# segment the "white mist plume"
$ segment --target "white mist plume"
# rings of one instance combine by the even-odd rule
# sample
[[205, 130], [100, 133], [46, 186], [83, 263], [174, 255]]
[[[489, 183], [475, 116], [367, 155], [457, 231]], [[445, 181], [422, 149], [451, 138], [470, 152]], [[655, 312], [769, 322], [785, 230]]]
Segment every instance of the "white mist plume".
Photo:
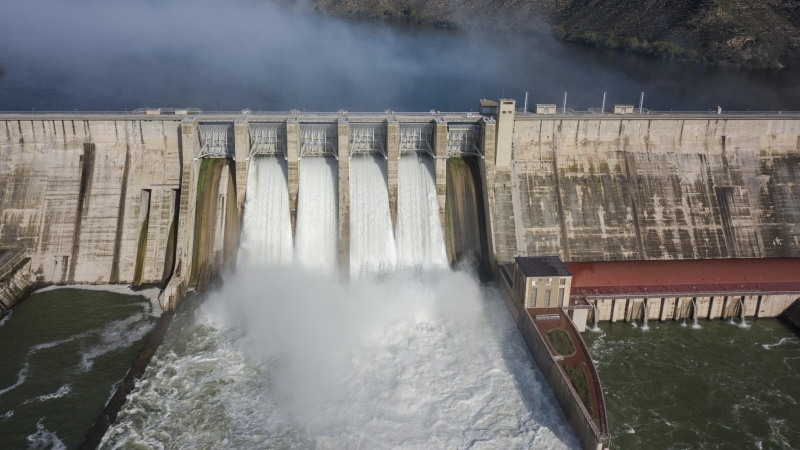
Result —
[[427, 273], [396, 272], [377, 279], [365, 279], [343, 286], [338, 280], [294, 268], [261, 266], [242, 268], [198, 310], [200, 322], [226, 331], [250, 360], [261, 366], [269, 380], [269, 392], [252, 393], [264, 402], [273, 403], [320, 448], [355, 448], [360, 445], [372, 448], [379, 443], [392, 448], [470, 447], [479, 448], [515, 447], [570, 448], [576, 444], [567, 424], [556, 408], [497, 292], [480, 288], [471, 275], [447, 270]]

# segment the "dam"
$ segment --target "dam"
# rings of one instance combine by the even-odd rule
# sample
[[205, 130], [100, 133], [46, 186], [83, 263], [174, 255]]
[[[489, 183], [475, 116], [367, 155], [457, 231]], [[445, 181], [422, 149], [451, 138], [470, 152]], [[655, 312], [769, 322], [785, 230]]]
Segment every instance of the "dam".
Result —
[[[0, 113], [0, 185], [5, 187], [0, 208], [0, 247], [8, 249], [9, 271], [4, 277], [4, 310], [25, 291], [46, 284], [164, 284], [159, 303], [165, 311], [174, 310], [187, 292], [212, 287], [241, 260], [296, 263], [347, 282], [399, 268], [425, 269], [446, 267], [462, 260], [472, 260], [478, 272], [498, 283], [527, 343], [584, 448], [604, 448], [610, 440], [600, 384], [580, 335], [587, 322], [676, 318], [675, 297], [683, 316], [702, 307], [706, 318], [743, 316], [776, 317], [800, 295], [796, 287], [760, 292], [761, 285], [729, 294], [749, 297], [740, 304], [705, 292], [658, 291], [658, 306], [641, 292], [591, 293], [592, 284], [581, 284], [578, 264], [596, 263], [800, 257], [797, 180], [800, 176], [800, 115], [782, 114], [648, 112], [621, 114], [557, 110], [555, 115], [518, 110], [513, 99], [481, 102], [481, 113], [347, 113], [267, 113], [153, 109], [126, 113], [72, 114], [48, 113]], [[564, 298], [548, 289], [519, 288], [558, 276], [566, 280]], [[578, 358], [589, 384], [589, 401], [576, 389], [571, 358]], [[550, 339], [552, 329], [566, 329], [573, 350], [562, 355]], [[720, 314], [709, 312], [718, 297]], [[546, 266], [532, 264], [545, 257]]]

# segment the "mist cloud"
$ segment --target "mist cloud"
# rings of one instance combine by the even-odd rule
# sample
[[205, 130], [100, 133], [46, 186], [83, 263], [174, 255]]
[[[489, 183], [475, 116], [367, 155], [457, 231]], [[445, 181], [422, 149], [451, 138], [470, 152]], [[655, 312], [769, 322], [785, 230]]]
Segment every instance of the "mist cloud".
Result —
[[685, 110], [734, 109], [800, 109], [796, 70], [769, 73], [677, 64], [557, 42], [547, 38], [497, 33], [470, 27], [455, 31], [405, 26], [399, 23], [344, 20], [313, 13], [301, 14], [280, 9], [267, 1], [168, 0], [161, 2], [138, 0], [0, 0], [0, 62], [8, 71], [0, 81], [0, 110], [60, 109], [105, 110], [152, 106], [234, 110], [290, 110], [411, 111], [475, 109], [478, 97], [514, 97], [521, 103], [525, 91], [530, 91], [531, 103], [561, 103], [564, 91], [569, 91], [568, 108], [600, 107], [603, 92], [608, 92], [608, 103], [638, 103], [639, 93], [645, 91], [645, 108]]

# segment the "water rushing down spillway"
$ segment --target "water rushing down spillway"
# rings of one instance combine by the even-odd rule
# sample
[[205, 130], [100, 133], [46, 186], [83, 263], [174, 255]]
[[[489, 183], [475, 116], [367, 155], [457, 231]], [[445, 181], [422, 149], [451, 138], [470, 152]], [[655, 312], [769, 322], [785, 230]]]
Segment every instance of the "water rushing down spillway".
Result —
[[399, 267], [430, 268], [446, 268], [448, 263], [439, 216], [433, 162], [427, 155], [407, 154], [400, 157], [398, 172], [398, 190], [396, 232], [395, 236]]
[[[397, 229], [397, 243], [392, 232], [384, 158], [354, 157], [350, 164], [351, 282], [342, 284], [332, 266], [336, 240], [336, 175], [332, 164], [322, 158], [303, 158], [300, 174], [295, 265], [286, 264], [290, 238], [285, 183], [278, 160], [268, 158], [253, 160], [248, 186], [243, 248], [249, 253], [220, 289], [195, 302], [187, 298], [165, 341], [104, 442], [103, 448], [293, 448], [342, 449], [371, 448], [526, 448], [557, 449], [578, 448], [578, 444], [527, 349], [497, 290], [480, 286], [470, 274], [448, 270], [430, 160], [413, 155], [400, 160]], [[399, 266], [435, 270], [395, 270]]]
[[293, 260], [294, 252], [292, 236], [288, 189], [286, 161], [282, 158], [271, 156], [256, 156], [250, 161], [248, 174], [247, 191], [240, 257], [240, 261], [249, 264], [290, 264]]
[[338, 172], [335, 159], [327, 157], [307, 157], [300, 160], [299, 175], [299, 186], [296, 227], [295, 251], [297, 262], [305, 268], [319, 270], [329, 273], [336, 271], [338, 260]]
[[363, 274], [386, 272], [395, 267], [398, 258], [393, 235], [389, 204], [385, 161], [377, 155], [355, 155], [350, 162], [350, 274], [352, 278], [358, 278]]

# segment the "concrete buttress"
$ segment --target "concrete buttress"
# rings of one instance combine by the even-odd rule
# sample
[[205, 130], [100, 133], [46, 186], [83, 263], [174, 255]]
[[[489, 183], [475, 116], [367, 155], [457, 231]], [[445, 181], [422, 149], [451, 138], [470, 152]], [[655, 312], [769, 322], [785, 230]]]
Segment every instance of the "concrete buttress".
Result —
[[434, 137], [434, 149], [435, 159], [434, 163], [435, 173], [435, 181], [439, 210], [439, 215], [443, 236], [446, 235], [445, 225], [446, 185], [447, 152], [448, 136], [448, 126], [446, 121], [440, 117], [435, 120]]
[[399, 146], [399, 127], [398, 122], [394, 119], [387, 119], [386, 139], [387, 163], [387, 176], [389, 201], [392, 224], [393, 231], [396, 226], [397, 204], [398, 180]]
[[234, 123], [234, 136], [235, 158], [236, 178], [235, 176], [236, 199], [239, 219], [242, 220], [243, 216], [246, 192], [248, 169], [248, 155], [250, 146], [248, 128], [248, 118], [237, 118]]
[[300, 141], [299, 122], [294, 118], [289, 118], [286, 122], [286, 152], [287, 162], [288, 184], [289, 201], [292, 235], [295, 236], [297, 202], [299, 187], [299, 165]]
[[337, 148], [338, 158], [338, 195], [339, 217], [339, 263], [340, 279], [348, 282], [350, 275], [350, 209], [349, 186], [349, 123], [345, 120], [339, 119], [337, 128], [338, 144]]

